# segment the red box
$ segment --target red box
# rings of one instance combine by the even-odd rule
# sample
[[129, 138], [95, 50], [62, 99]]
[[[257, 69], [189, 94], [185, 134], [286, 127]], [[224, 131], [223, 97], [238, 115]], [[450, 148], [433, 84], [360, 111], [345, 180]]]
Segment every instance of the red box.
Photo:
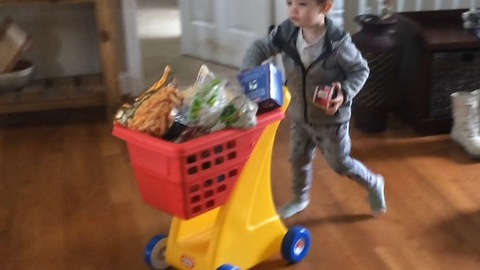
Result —
[[284, 117], [284, 112], [280, 108], [258, 116], [257, 126], [248, 130], [227, 129], [197, 138], [193, 140], [178, 144], [167, 141], [115, 124], [113, 130], [113, 135], [127, 142], [130, 159], [141, 194], [146, 203], [168, 214], [184, 219], [189, 219], [225, 204], [244, 166], [262, 133], [267, 125]]
[[336, 97], [336, 96], [338, 89], [333, 86], [327, 85], [325, 86], [317, 86], [314, 93], [313, 102], [316, 105], [323, 108], [328, 108], [330, 105], [331, 100]]

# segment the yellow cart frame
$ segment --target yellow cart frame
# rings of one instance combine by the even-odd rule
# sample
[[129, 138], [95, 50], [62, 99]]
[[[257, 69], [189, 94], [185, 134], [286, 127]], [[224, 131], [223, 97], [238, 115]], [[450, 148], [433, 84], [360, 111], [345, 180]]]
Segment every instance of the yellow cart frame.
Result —
[[[274, 206], [271, 188], [271, 162], [275, 135], [281, 120], [278, 120], [268, 125], [261, 135], [249, 159], [245, 165], [233, 190], [228, 201], [223, 205], [193, 218], [185, 220], [173, 217], [168, 237], [157, 237], [152, 244], [147, 245], [146, 259], [154, 269], [166, 269], [169, 265], [177, 269], [191, 270], [238, 269], [248, 269], [277, 254], [282, 250], [284, 256], [289, 261], [293, 262], [304, 257], [310, 245], [310, 236], [306, 229], [296, 228], [288, 238], [287, 229], [279, 217]], [[290, 94], [285, 88], [283, 109], [284, 114], [290, 102]], [[289, 251], [293, 253], [293, 258], [288, 255]]]

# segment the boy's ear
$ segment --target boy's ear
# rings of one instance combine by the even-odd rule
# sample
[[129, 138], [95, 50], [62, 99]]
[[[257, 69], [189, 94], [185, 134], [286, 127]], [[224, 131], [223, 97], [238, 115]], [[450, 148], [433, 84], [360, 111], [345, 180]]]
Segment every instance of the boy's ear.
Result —
[[329, 0], [327, 0], [324, 5], [323, 12], [325, 14], [329, 13], [331, 10], [333, 6], [333, 2]]

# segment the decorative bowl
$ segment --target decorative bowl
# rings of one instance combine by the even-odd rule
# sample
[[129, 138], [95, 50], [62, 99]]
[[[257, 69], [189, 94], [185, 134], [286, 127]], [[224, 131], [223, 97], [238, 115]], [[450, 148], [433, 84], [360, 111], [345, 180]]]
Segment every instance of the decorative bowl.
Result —
[[17, 91], [23, 88], [31, 81], [34, 69], [34, 66], [32, 62], [25, 60], [19, 60], [12, 70], [11, 72], [0, 73], [0, 92]]

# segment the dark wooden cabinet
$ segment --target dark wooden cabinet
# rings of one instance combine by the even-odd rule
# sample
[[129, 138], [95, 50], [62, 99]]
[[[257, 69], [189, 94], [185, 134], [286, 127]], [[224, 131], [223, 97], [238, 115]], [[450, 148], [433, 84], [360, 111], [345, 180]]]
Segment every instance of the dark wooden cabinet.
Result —
[[480, 88], [480, 40], [473, 32], [462, 27], [461, 13], [467, 10], [447, 10], [441, 11], [406, 12], [397, 14], [399, 18], [395, 35], [398, 42], [401, 46], [402, 54], [398, 82], [393, 98], [394, 110], [405, 120], [412, 125], [420, 135], [427, 135], [447, 133], [450, 131], [452, 122], [450, 100], [450, 94], [459, 91], [472, 91]]

